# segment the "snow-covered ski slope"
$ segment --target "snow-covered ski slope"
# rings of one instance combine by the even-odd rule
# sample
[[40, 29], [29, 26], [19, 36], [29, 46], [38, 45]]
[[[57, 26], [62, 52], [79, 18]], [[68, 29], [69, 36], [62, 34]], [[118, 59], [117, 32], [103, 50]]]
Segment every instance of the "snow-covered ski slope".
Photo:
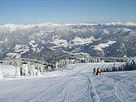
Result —
[[[136, 71], [120, 72], [107, 72], [97, 76], [92, 74], [92, 69], [95, 67], [102, 66], [105, 64], [100, 63], [98, 64], [79, 64], [71, 65], [67, 66], [66, 70], [60, 70], [52, 72], [44, 73], [43, 72], [43, 76], [34, 78], [32, 77], [25, 77], [13, 78], [12, 80], [6, 79], [1, 79], [0, 82], [0, 102], [136, 102]], [[113, 64], [106, 64], [106, 66], [110, 66]]]

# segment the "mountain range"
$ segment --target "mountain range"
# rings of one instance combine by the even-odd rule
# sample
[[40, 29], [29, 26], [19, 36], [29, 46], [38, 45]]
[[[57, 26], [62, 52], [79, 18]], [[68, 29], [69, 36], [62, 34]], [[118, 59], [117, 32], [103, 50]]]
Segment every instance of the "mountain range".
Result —
[[25, 25], [19, 24], [8, 24], [0, 25], [0, 59], [5, 58], [28, 58], [44, 60], [48, 61], [53, 60], [57, 60], [65, 58], [67, 58], [81, 54], [96, 57], [123, 57], [125, 56], [132, 57], [136, 56], [136, 23], [132, 22], [124, 22], [126, 23], [118, 22], [113, 22], [109, 23], [98, 24], [84, 23], [72, 23], [56, 24], [52, 23], [34, 24], [29, 24]]

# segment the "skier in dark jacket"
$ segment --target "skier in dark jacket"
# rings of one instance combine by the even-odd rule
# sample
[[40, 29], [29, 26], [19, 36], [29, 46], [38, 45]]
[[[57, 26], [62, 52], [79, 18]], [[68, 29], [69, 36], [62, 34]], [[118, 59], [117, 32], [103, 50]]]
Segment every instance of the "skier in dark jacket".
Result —
[[97, 76], [98, 74], [98, 72], [99, 68], [97, 68], [96, 73]]
[[102, 68], [98, 67], [96, 73], [97, 76], [100, 72], [100, 76], [102, 71], [101, 69]]
[[106, 68], [106, 72], [109, 72], [109, 68], [107, 66]]
[[96, 72], [96, 68], [93, 68], [93, 74], [97, 73]]

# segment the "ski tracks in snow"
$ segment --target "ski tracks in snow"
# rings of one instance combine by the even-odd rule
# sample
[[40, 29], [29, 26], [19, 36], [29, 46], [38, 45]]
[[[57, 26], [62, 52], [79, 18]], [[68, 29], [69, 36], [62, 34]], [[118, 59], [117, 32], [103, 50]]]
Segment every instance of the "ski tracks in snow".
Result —
[[[96, 91], [95, 87], [91, 78], [90, 75], [93, 75], [90, 73], [86, 74], [88, 73], [79, 73], [79, 76], [86, 77], [87, 83], [87, 88], [85, 92], [85, 93], [82, 94], [82, 97], [86, 95], [87, 93], [89, 98], [88, 101], [87, 100], [83, 102], [98, 102], [99, 102], [99, 98]], [[77, 100], [73, 102], [79, 102]], [[79, 99], [80, 99], [80, 98], [79, 97]]]
[[[73, 79], [71, 80], [65, 85], [64, 86], [60, 92], [60, 94], [58, 96], [62, 97], [60, 101], [56, 101], [59, 102], [99, 102], [99, 99], [94, 86], [92, 81], [90, 77], [88, 77], [90, 76], [83, 73], [79, 73], [75, 75], [72, 75]], [[83, 81], [82, 83], [81, 85], [81, 81]], [[75, 94], [76, 93], [78, 94]]]
[[[92, 74], [80, 73], [76, 73], [76, 74], [65, 76], [67, 77], [61, 80], [67, 80], [64, 82], [65, 81], [60, 81], [56, 83], [53, 87], [53, 88], [46, 89], [44, 90], [36, 96], [31, 98], [32, 99], [30, 99], [25, 102], [45, 102], [43, 101], [50, 102], [99, 102], [99, 98], [96, 92], [95, 87], [92, 80], [90, 75]], [[54, 96], [51, 94], [56, 93]], [[57, 94], [56, 92], [57, 90]], [[61, 83], [62, 82], [64, 83]], [[52, 98], [49, 98], [50, 97]]]
[[96, 80], [95, 82], [96, 86], [96, 89], [101, 102], [136, 102], [136, 75], [130, 72], [113, 73], [109, 72], [110, 73], [103, 73], [106, 75], [102, 75], [94, 77], [93, 76], [93, 81]]
[[91, 75], [84, 75], [87, 77], [88, 83], [88, 91], [90, 98], [90, 102], [99, 102], [99, 98], [96, 91], [95, 87], [93, 83], [93, 81], [90, 76]]
[[136, 91], [136, 81], [135, 81], [131, 78], [126, 78], [124, 79], [123, 79], [116, 84], [115, 87], [116, 95], [121, 102], [136, 102], [136, 97], [135, 99]]

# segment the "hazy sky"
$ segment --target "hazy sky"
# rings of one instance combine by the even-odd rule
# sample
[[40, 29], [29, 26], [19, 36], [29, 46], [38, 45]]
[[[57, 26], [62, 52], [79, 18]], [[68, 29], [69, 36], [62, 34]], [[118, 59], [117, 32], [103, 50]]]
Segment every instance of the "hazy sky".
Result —
[[30, 23], [35, 23], [54, 22], [58, 23], [71, 22], [99, 22], [118, 21], [136, 21], [136, 0], [0, 0], [0, 24], [11, 23], [21, 23], [25, 24]]

